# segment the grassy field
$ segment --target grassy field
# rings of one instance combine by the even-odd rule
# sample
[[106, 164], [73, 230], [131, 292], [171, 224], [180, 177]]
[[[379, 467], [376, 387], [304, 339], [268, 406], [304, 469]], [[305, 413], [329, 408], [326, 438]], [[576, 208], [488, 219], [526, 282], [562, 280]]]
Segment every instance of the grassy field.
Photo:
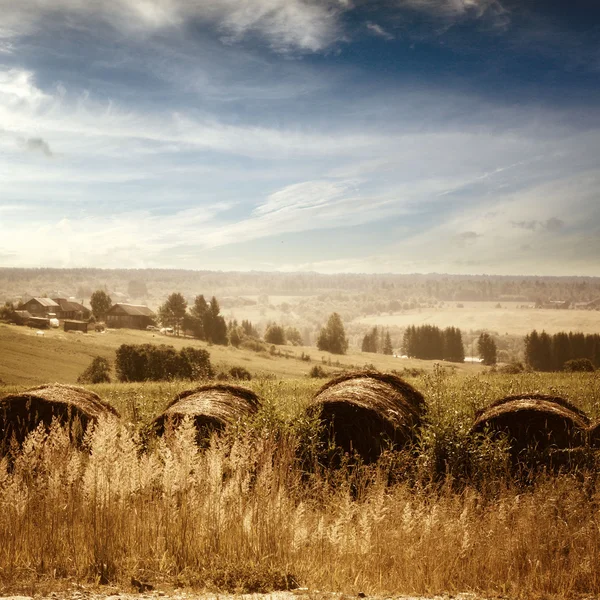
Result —
[[[440, 367], [410, 380], [427, 398], [428, 416], [414, 450], [386, 455], [375, 467], [353, 471], [303, 473], [295, 459], [308, 430], [302, 412], [320, 382], [307, 379], [256, 379], [247, 384], [263, 398], [263, 407], [255, 420], [201, 452], [195, 445], [193, 429], [185, 426], [169, 439], [144, 447], [138, 433], [188, 382], [89, 385], [122, 412], [121, 423], [102, 423], [90, 439], [90, 453], [75, 450], [61, 429], [33, 434], [11, 468], [0, 462], [0, 591], [51, 589], [65, 579], [125, 585], [134, 577], [160, 585], [247, 592], [284, 588], [294, 582], [311, 589], [385, 595], [472, 592], [490, 597], [533, 598], [593, 597], [600, 593], [600, 529], [598, 525], [599, 488], [596, 471], [556, 476], [543, 475], [525, 485], [514, 483], [503, 469], [503, 456], [492, 446], [471, 441], [467, 432], [476, 410], [496, 398], [515, 393], [535, 391], [563, 395], [587, 411], [596, 420], [600, 415], [600, 377], [596, 374], [453, 375]], [[463, 461], [469, 461], [478, 476], [457, 485]], [[434, 472], [432, 466], [438, 456], [446, 456], [446, 477]], [[16, 387], [2, 386], [0, 395]]]
[[[106, 333], [91, 332], [87, 334], [66, 333], [61, 330], [46, 330], [43, 336], [38, 336], [31, 328], [0, 324], [0, 380], [8, 384], [32, 385], [51, 381], [74, 383], [95, 356], [101, 356], [113, 361], [116, 349], [122, 344], [139, 344], [148, 343], [173, 345], [178, 349], [185, 346], [206, 348], [210, 352], [211, 361], [217, 370], [227, 371], [231, 366], [243, 366], [255, 376], [274, 376], [280, 378], [300, 378], [306, 376], [313, 365], [320, 364], [328, 373], [340, 368], [361, 367], [368, 363], [382, 370], [413, 368], [433, 369], [433, 362], [398, 358], [376, 354], [350, 351], [347, 355], [340, 356], [318, 351], [315, 347], [279, 346], [276, 350], [289, 353], [289, 358], [269, 353], [214, 345], [209, 346], [204, 342], [190, 338], [168, 337], [154, 332], [134, 330], [110, 330]], [[467, 374], [481, 372], [484, 368], [476, 364], [455, 365], [458, 370]], [[299, 359], [303, 353], [311, 357], [310, 362]]]
[[523, 303], [501, 302], [501, 308], [496, 308], [498, 302], [463, 302], [461, 303], [449, 303], [439, 308], [408, 310], [401, 313], [372, 315], [361, 318], [355, 322], [369, 325], [406, 327], [410, 325], [435, 325], [442, 328], [452, 326], [457, 327], [466, 332], [470, 330], [484, 330], [504, 335], [525, 335], [535, 328], [550, 333], [562, 331], [580, 331], [586, 333], [600, 333], [600, 311], [519, 308]]

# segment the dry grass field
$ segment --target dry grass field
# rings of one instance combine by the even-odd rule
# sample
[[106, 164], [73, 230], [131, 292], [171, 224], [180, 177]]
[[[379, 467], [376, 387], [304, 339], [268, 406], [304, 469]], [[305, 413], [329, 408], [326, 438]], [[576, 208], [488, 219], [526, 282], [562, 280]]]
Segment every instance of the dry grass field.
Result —
[[459, 303], [447, 303], [441, 308], [407, 310], [401, 313], [391, 314], [372, 315], [360, 318], [356, 322], [371, 326], [376, 325], [386, 327], [430, 324], [443, 328], [451, 326], [457, 327], [466, 332], [473, 330], [484, 330], [503, 335], [525, 335], [533, 329], [544, 330], [549, 333], [555, 333], [561, 331], [581, 331], [585, 333], [600, 333], [600, 311], [520, 308], [524, 303], [500, 302], [501, 308], [496, 308], [498, 302], [463, 302]]
[[[139, 344], [148, 343], [173, 345], [178, 349], [185, 346], [192, 346], [207, 349], [211, 356], [211, 361], [218, 370], [226, 371], [234, 365], [244, 367], [256, 376], [272, 376], [280, 378], [298, 378], [307, 376], [311, 367], [318, 364], [330, 373], [340, 368], [362, 367], [367, 362], [382, 370], [413, 368], [433, 369], [433, 361], [407, 360], [376, 354], [351, 351], [346, 355], [340, 356], [319, 351], [314, 347], [276, 346], [283, 356], [272, 355], [270, 351], [262, 352], [208, 344], [195, 339], [162, 335], [156, 332], [133, 330], [109, 330], [105, 333], [73, 334], [59, 330], [46, 330], [43, 336], [38, 336], [33, 329], [0, 323], [0, 381], [9, 384], [33, 385], [51, 381], [74, 383], [95, 356], [101, 356], [113, 361], [115, 350], [122, 344]], [[475, 373], [484, 370], [480, 365], [464, 364], [455, 367], [465, 373]], [[310, 361], [300, 360], [302, 353], [311, 357]], [[284, 356], [287, 351], [289, 358]]]
[[[150, 444], [140, 432], [188, 382], [88, 386], [122, 413], [121, 423], [100, 422], [82, 450], [73, 449], [61, 428], [35, 432], [10, 464], [0, 460], [0, 590], [54, 589], [71, 580], [127, 587], [132, 577], [158, 585], [189, 586], [199, 590], [257, 592], [299, 585], [314, 590], [334, 590], [353, 595], [452, 594], [462, 591], [513, 598], [590, 597], [600, 593], [600, 529], [598, 525], [599, 488], [596, 469], [558, 475], [542, 474], [526, 483], [513, 481], [505, 470], [502, 451], [484, 442], [475, 444], [466, 435], [476, 409], [499, 397], [528, 390], [563, 395], [595, 418], [600, 415], [600, 378], [595, 374], [453, 376], [440, 369], [409, 380], [424, 394], [429, 414], [416, 447], [409, 451], [385, 454], [377, 465], [356, 470], [302, 470], [296, 458], [313, 431], [302, 415], [319, 381], [259, 379], [248, 384], [264, 401], [258, 415], [202, 451], [194, 444], [195, 433], [189, 423], [168, 438]], [[474, 467], [475, 477], [463, 480], [456, 475], [465, 459]], [[434, 472], [435, 456], [447, 456], [447, 473]], [[0, 394], [17, 388], [4, 386]]]

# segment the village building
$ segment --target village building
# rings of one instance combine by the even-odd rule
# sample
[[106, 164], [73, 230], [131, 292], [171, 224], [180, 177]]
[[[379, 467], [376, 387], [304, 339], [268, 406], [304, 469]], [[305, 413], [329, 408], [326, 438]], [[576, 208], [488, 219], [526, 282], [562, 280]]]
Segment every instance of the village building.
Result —
[[80, 331], [86, 333], [88, 332], [88, 321], [74, 320], [66, 319], [63, 323], [63, 327], [65, 332], [74, 331]]
[[56, 317], [60, 307], [54, 300], [47, 298], [34, 297], [18, 308], [22, 310], [29, 312], [32, 317], [44, 317], [42, 318]]
[[59, 307], [56, 312], [57, 319], [64, 320], [68, 319], [82, 321], [90, 318], [91, 311], [81, 304], [64, 298], [53, 298], [53, 301], [57, 303]]
[[152, 310], [145, 306], [120, 303], [117, 303], [110, 308], [106, 315], [106, 323], [108, 327], [117, 328], [145, 329], [150, 325], [156, 325], [156, 315]]

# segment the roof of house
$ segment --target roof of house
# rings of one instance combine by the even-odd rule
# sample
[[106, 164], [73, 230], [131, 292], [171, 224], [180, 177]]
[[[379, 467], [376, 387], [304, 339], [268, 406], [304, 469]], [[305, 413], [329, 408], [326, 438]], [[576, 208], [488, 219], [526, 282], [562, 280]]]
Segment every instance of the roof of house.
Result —
[[49, 298], [34, 297], [24, 304], [29, 304], [29, 303], [34, 301], [42, 306], [48, 307], [52, 307], [54, 308], [59, 306], [56, 302]]
[[66, 312], [86, 312], [87, 310], [82, 304], [63, 298], [56, 298], [52, 299], [60, 306], [61, 311]]
[[117, 303], [111, 307], [107, 313], [109, 315], [113, 315], [124, 314], [130, 316], [138, 316], [155, 317], [155, 313], [150, 309], [147, 306]]

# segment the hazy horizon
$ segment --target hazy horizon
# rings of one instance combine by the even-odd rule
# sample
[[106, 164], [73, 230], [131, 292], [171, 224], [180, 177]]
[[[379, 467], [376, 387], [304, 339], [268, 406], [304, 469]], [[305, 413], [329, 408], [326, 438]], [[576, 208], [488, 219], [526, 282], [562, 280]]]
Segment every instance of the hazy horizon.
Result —
[[600, 81], [600, 8], [577, 2], [526, 0], [256, 0], [252, 1], [118, 0], [110, 4], [63, 0], [0, 0], [0, 267], [158, 268], [226, 271], [537, 276], [599, 276], [600, 245]]

